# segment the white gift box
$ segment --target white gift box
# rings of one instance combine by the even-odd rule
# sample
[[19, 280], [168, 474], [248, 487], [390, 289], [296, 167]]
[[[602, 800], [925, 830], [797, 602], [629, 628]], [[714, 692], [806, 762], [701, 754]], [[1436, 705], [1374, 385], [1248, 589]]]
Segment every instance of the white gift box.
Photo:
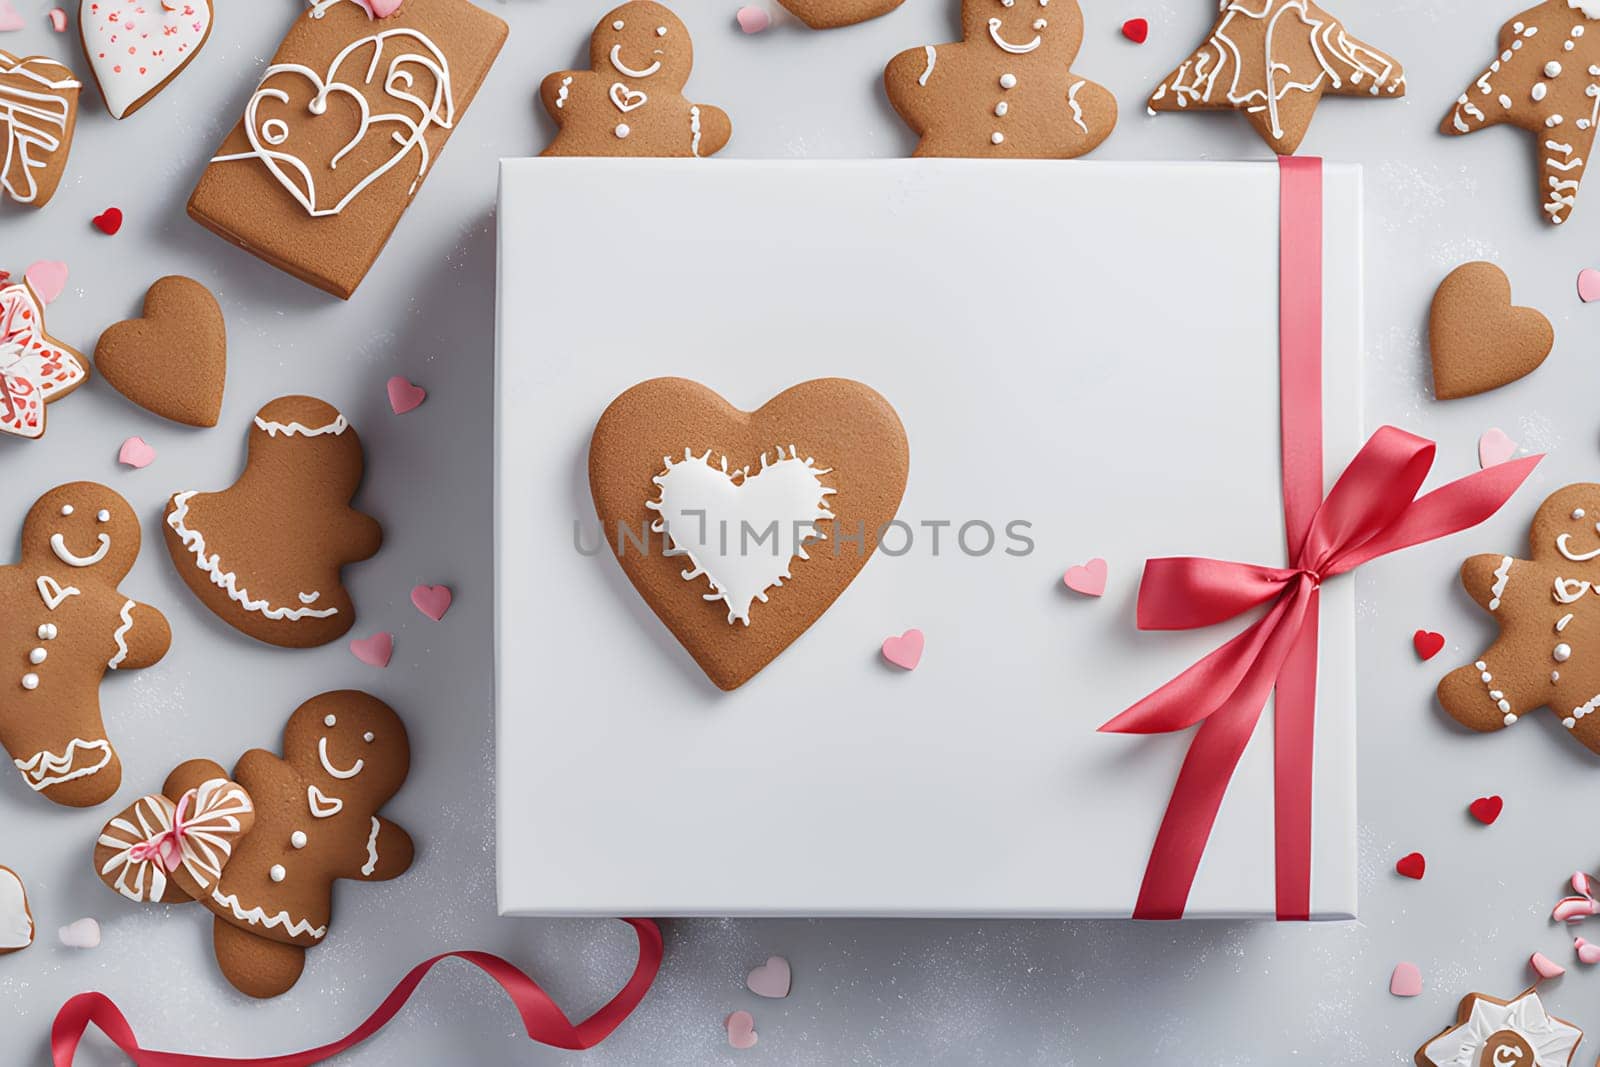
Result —
[[[501, 165], [496, 474], [498, 863], [500, 912], [519, 915], [795, 915], [1128, 917], [1190, 733], [1138, 738], [1097, 734], [1096, 727], [1236, 633], [1243, 621], [1179, 635], [1136, 632], [1133, 606], [1144, 559], [1195, 554], [1281, 566], [1284, 560], [1278, 388], [1279, 174], [1275, 164], [1150, 164], [903, 160], [846, 162], [517, 159]], [[910, 478], [898, 517], [912, 532], [891, 539], [826, 614], [759, 675], [732, 693], [715, 689], [640, 598], [608, 552], [585, 556], [598, 534], [587, 474], [589, 434], [609, 401], [640, 380], [669, 375], [696, 379], [747, 411], [801, 380], [838, 375], [868, 383], [895, 405], [910, 438]], [[1356, 914], [1354, 580], [1345, 576], [1322, 590], [1314, 773], [1311, 908], [1314, 919]], [[1324, 181], [1324, 455], [1328, 485], [1360, 447], [1361, 171], [1328, 165]], [[1272, 717], [1270, 704], [1233, 778], [1189, 900], [1188, 917], [1274, 916]], [[926, 633], [926, 654], [912, 673], [882, 662], [882, 640], [913, 626]], [[1065, 589], [1062, 572], [1095, 556], [1109, 560], [1107, 595], [1095, 600]]]

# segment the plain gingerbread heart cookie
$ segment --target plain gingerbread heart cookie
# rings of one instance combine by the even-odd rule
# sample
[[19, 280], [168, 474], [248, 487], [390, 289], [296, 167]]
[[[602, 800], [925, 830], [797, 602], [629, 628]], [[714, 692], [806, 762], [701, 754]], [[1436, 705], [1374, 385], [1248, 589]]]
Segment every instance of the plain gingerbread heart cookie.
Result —
[[30, 439], [42, 438], [46, 429], [47, 406], [73, 392], [89, 378], [88, 365], [80, 353], [49, 335], [44, 322], [44, 303], [26, 280], [10, 285], [0, 285], [0, 434]]
[[139, 520], [127, 501], [104, 485], [76, 481], [50, 490], [33, 505], [24, 521], [20, 563], [0, 567], [0, 665], [0, 739], [30, 788], [57, 803], [80, 808], [100, 803], [113, 795], [121, 781], [121, 763], [106, 734], [99, 701], [99, 686], [106, 671], [137, 670], [161, 661], [170, 646], [170, 629], [162, 612], [124, 596], [117, 587], [133, 566], [142, 543]]
[[42, 56], [20, 57], [0, 49], [0, 146], [0, 191], [19, 204], [43, 208], [53, 196], [63, 176], [74, 135], [81, 84], [65, 65]]
[[1461, 581], [1468, 594], [1500, 625], [1500, 637], [1472, 664], [1453, 671], [1438, 684], [1438, 701], [1455, 720], [1477, 731], [1498, 731], [1538, 708], [1550, 707], [1578, 742], [1600, 755], [1600, 687], [1600, 484], [1575, 484], [1556, 491], [1540, 506], [1531, 526], [1528, 559], [1490, 553], [1469, 558], [1461, 567]]
[[1435, 294], [1430, 315], [1430, 342], [1436, 398], [1444, 400], [1480, 394], [1517, 380], [1539, 368], [1554, 347], [1554, 331], [1548, 319], [1535, 309], [1511, 305], [1511, 284], [1502, 270], [1490, 262], [1472, 262], [1456, 268], [1443, 281]]
[[647, 603], [717, 686], [728, 691], [747, 682], [816, 622], [867, 563], [900, 503], [909, 471], [909, 452], [904, 428], [889, 402], [864, 384], [844, 379], [820, 379], [793, 386], [753, 412], [741, 411], [698, 382], [662, 377], [636, 385], [611, 402], [594, 429], [589, 456], [590, 487], [602, 530], [623, 570]]
[[95, 350], [95, 364], [102, 377], [135, 404], [155, 414], [186, 425], [204, 428], [216, 426], [220, 416], [226, 376], [226, 329], [220, 306], [208, 287], [184, 276], [168, 276], [155, 282], [147, 292], [141, 318], [115, 323], [102, 334]]
[[725, 112], [711, 105], [692, 103], [682, 94], [693, 66], [693, 46], [687, 28], [671, 10], [650, 0], [634, 0], [611, 11], [600, 20], [591, 38], [589, 71], [556, 71], [542, 80], [539, 98], [559, 129], [542, 156], [706, 157], [719, 152], [731, 139], [731, 121]]
[[920, 139], [915, 156], [1006, 158], [1073, 158], [1093, 150], [1111, 134], [1117, 119], [1116, 99], [1106, 88], [1073, 73], [1070, 68], [1079, 51], [1084, 32], [1083, 19], [1077, 0], [1017, 0], [1012, 5], [993, 0], [962, 0], [963, 41], [953, 44], [929, 45], [902, 52], [887, 64], [884, 79], [889, 101]]
[[306, 950], [323, 943], [332, 922], [332, 883], [340, 878], [371, 882], [393, 879], [410, 868], [415, 846], [406, 831], [378, 814], [408, 777], [410, 757], [407, 732], [397, 713], [376, 698], [355, 690], [316, 696], [294, 711], [283, 732], [282, 757], [261, 749], [245, 752], [229, 776], [219, 764], [198, 758], [176, 767], [159, 793], [144, 797], [106, 824], [94, 850], [94, 869], [106, 884], [134, 902], [181, 903], [196, 900], [213, 915], [213, 947], [223, 975], [240, 991], [257, 999], [281, 995], [295, 984], [303, 970]]
[[302, 648], [324, 645], [346, 634], [355, 622], [354, 604], [341, 579], [342, 566], [372, 557], [382, 544], [382, 531], [375, 519], [349, 506], [364, 474], [364, 452], [355, 430], [338, 410], [321, 399], [291, 395], [267, 403], [254, 418], [245, 468], [232, 488], [214, 493], [186, 491], [175, 494], [166, 508], [164, 532], [170, 556], [191, 591], [219, 618], [257, 640], [283, 647]]
[[1243, 113], [1257, 133], [1279, 155], [1293, 154], [1302, 142], [1323, 95], [1394, 99], [1405, 95], [1405, 71], [1394, 58], [1348, 33], [1341, 21], [1311, 0], [1223, 0], [1209, 39], [1156, 88], [1147, 102], [1150, 113], [1233, 110]]
[[899, 7], [905, 0], [778, 0], [781, 5], [813, 29], [835, 28], [855, 24], [877, 18]]
[[110, 114], [116, 119], [128, 117], [150, 101], [196, 57], [209, 39], [213, 20], [211, 0], [149, 0], [125, 2], [118, 0], [80, 0], [79, 16], [80, 38], [92, 72]]

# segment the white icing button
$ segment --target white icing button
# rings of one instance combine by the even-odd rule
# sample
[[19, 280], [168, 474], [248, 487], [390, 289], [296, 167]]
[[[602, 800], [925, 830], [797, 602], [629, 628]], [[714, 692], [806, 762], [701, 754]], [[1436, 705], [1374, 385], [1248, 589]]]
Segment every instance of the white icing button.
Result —
[[628, 137], [631, 131], [629, 126], [625, 123], [620, 123], [615, 129], [615, 135], [620, 139]]
[[996, 116], [1003, 116], [1007, 114], [1008, 110], [1008, 104], [1004, 101], [1000, 101], [995, 107], [994, 112]]
[[52, 640], [57, 636], [58, 632], [57, 627], [51, 623], [47, 623], [41, 625], [38, 629], [37, 634], [40, 640]]
[[1570, 717], [1567, 717], [1562, 720], [1564, 726], [1570, 730], [1575, 728], [1576, 724], [1576, 720]]
[[23, 676], [21, 680], [22, 687], [26, 690], [33, 690], [37, 689], [40, 683], [38, 675], [33, 673], [28, 673]]
[[110, 512], [106, 509], [101, 509], [97, 514], [97, 521], [104, 523], [110, 521]]
[[1559, 126], [1565, 121], [1563, 116], [1559, 114], [1554, 114], [1546, 119], [1545, 124], [1548, 128], [1553, 128]]
[[1513, 714], [1508, 714], [1503, 718], [1504, 725], [1509, 726], [1514, 724], [1517, 720], [1517, 716]]
[[1572, 517], [1575, 520], [1584, 518], [1586, 513], [1583, 507], [1573, 510]]
[[1553, 658], [1556, 662], [1565, 662], [1571, 657], [1572, 651], [1569, 644], [1564, 643], [1557, 644], [1552, 652]]
[[1500, 699], [1497, 703], [1497, 707], [1503, 712], [1510, 713], [1511, 707], [1508, 701], [1504, 699]]
[[997, 131], [992, 134], [991, 139], [992, 143], [996, 145], [1003, 143], [1004, 139], [1003, 133]]
[[1010, 89], [1015, 87], [1017, 83], [1017, 79], [1015, 75], [1011, 73], [1004, 73], [999, 80], [1000, 86], [1004, 89]]
[[47, 653], [45, 649], [41, 647], [35, 647], [29, 654], [29, 662], [35, 665], [41, 664], [47, 657]]
[[1545, 75], [1550, 78], [1558, 77], [1562, 72], [1562, 67], [1559, 62], [1552, 60], [1546, 64], [1544, 71]]
[[282, 864], [272, 866], [269, 872], [269, 876], [273, 882], [281, 882], [285, 880], [286, 876], [286, 869]]
[[1552, 684], [1557, 683], [1559, 680], [1560, 676], [1558, 671], [1551, 671], [1551, 680]]
[[373, 741], [375, 737], [374, 733], [369, 731], [364, 734], [363, 737], [364, 741], [369, 743]]
[[658, 37], [663, 37], [667, 35], [668, 29], [664, 26], [659, 26], [656, 31]]
[[325, 726], [330, 727], [335, 726], [337, 721], [336, 716], [332, 714], [328, 714], [324, 719]]
[[1486, 662], [1482, 661], [1475, 662], [1475, 668], [1481, 671], [1486, 671], [1487, 667]]
[[71, 516], [75, 510], [73, 506], [69, 504], [62, 506], [61, 513], [64, 516]]
[[625, 24], [622, 20], [617, 20], [612, 23], [612, 28], [619, 31], [623, 29]]
[[1547, 94], [1547, 86], [1541, 82], [1534, 85], [1531, 91], [1532, 99], [1537, 102], [1543, 100]]
[[291, 836], [291, 843], [294, 848], [301, 849], [305, 847], [307, 843], [307, 836], [304, 831], [295, 830]]
[[1488, 683], [1492, 681], [1492, 676], [1489, 672], [1485, 672], [1481, 674], [1481, 679], [1484, 683]]
[[1040, 18], [1033, 23], [1033, 28], [1036, 30], [1044, 30], [1048, 25], [1047, 20]]

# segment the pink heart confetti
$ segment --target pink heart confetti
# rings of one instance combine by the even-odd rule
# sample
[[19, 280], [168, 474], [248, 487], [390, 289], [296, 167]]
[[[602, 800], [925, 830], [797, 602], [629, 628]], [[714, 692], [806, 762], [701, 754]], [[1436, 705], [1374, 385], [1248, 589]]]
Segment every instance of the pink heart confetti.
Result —
[[0, 0], [0, 32], [18, 31], [25, 27], [25, 22], [22, 16], [16, 10], [10, 0]]
[[1600, 300], [1600, 270], [1586, 268], [1580, 271], [1577, 280], [1578, 293], [1582, 301], [1586, 303]]
[[52, 8], [48, 14], [53, 30], [58, 33], [66, 32], [67, 24], [67, 16], [65, 11], [60, 8]]
[[788, 996], [791, 988], [792, 976], [789, 962], [783, 956], [770, 956], [764, 964], [750, 971], [747, 976], [746, 985], [752, 993], [762, 997], [780, 999]]
[[914, 670], [918, 665], [923, 654], [925, 641], [923, 632], [915, 628], [905, 631], [902, 635], [885, 639], [882, 645], [882, 655], [887, 662], [908, 671]]
[[1498, 428], [1491, 428], [1483, 433], [1478, 442], [1478, 451], [1480, 468], [1487, 469], [1505, 462], [1514, 456], [1520, 445]]
[[1108, 564], [1103, 558], [1095, 558], [1082, 565], [1071, 566], [1064, 575], [1064, 582], [1067, 587], [1086, 596], [1099, 597], [1104, 595], [1108, 576]]
[[1539, 952], [1535, 952], [1530, 956], [1529, 964], [1533, 971], [1544, 979], [1553, 979], [1566, 973], [1566, 969]]
[[25, 279], [42, 302], [48, 304], [54, 302], [64, 290], [68, 276], [68, 266], [62, 261], [38, 261], [29, 266], [24, 273]]
[[140, 437], [136, 436], [129, 438], [122, 443], [118, 455], [118, 462], [134, 469], [143, 469], [151, 464], [156, 457], [156, 450]]
[[95, 918], [82, 918], [58, 929], [58, 937], [61, 944], [69, 948], [86, 949], [97, 948], [101, 943], [101, 927]]
[[1390, 981], [1390, 993], [1398, 997], [1412, 997], [1420, 995], [1422, 991], [1422, 978], [1418, 968], [1414, 963], [1402, 962], [1396, 965]]
[[757, 1044], [758, 1036], [754, 1028], [753, 1018], [749, 1012], [741, 1010], [731, 1013], [725, 1020], [728, 1042], [731, 1047], [742, 1050], [751, 1048]]
[[385, 668], [389, 664], [393, 650], [393, 633], [379, 632], [367, 638], [352, 639], [349, 646], [352, 653], [361, 662], [372, 667]]
[[746, 34], [755, 34], [765, 31], [771, 24], [771, 16], [767, 11], [759, 7], [747, 5], [738, 9], [736, 18], [740, 28]]
[[449, 586], [420, 584], [413, 588], [410, 595], [412, 603], [420, 612], [434, 621], [441, 621], [452, 605], [453, 595]]
[[1592, 966], [1600, 962], [1600, 946], [1590, 942], [1583, 938], [1579, 937], [1573, 942], [1579, 962]]
[[392, 410], [398, 415], [405, 414], [418, 408], [427, 399], [427, 392], [404, 377], [396, 376], [389, 379], [387, 383], [387, 391]]

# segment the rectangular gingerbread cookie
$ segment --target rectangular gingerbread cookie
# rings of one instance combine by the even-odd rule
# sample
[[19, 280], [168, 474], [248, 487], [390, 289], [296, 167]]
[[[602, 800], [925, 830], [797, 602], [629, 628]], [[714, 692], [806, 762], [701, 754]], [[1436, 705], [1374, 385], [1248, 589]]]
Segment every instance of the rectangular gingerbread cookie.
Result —
[[395, 15], [377, 20], [358, 0], [314, 0], [292, 25], [237, 123], [206, 168], [187, 205], [190, 216], [224, 238], [310, 284], [348, 300], [371, 267], [473, 99], [509, 32], [504, 21], [464, 0], [407, 0]]

